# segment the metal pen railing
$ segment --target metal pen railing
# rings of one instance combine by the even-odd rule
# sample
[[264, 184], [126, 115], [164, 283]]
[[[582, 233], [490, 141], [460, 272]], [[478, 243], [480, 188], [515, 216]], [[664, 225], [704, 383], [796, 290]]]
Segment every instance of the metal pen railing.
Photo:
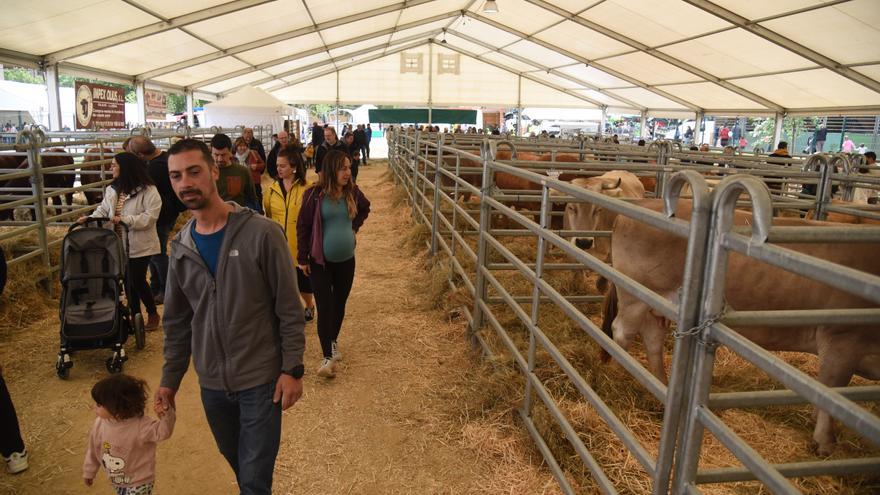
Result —
[[[730, 330], [725, 324], [791, 325], [812, 323], [863, 324], [880, 322], [880, 312], [876, 308], [831, 310], [730, 312], [716, 323], [703, 303], [709, 293], [720, 294], [717, 284], [704, 275], [717, 258], [711, 233], [718, 228], [721, 212], [738, 204], [728, 184], [761, 183], [764, 190], [748, 192], [763, 196], [761, 209], [789, 203], [771, 195], [757, 176], [818, 179], [828, 186], [834, 181], [846, 181], [845, 174], [779, 172], [755, 157], [738, 166], [736, 175], [724, 178], [711, 190], [699, 168], [667, 163], [677, 150], [658, 144], [656, 163], [665, 162], [662, 180], [663, 214], [589, 191], [542, 174], [551, 169], [578, 169], [586, 175], [597, 175], [609, 169], [639, 168], [631, 160], [645, 158], [644, 149], [616, 145], [612, 151], [618, 161], [610, 164], [592, 161], [575, 164], [496, 161], [498, 146], [522, 149], [533, 143], [487, 138], [478, 143], [447, 135], [396, 132], [390, 139], [389, 162], [396, 182], [406, 189], [414, 220], [430, 228], [429, 252], [450, 259], [449, 288], [467, 292], [473, 299], [473, 306], [463, 308], [470, 338], [488, 353], [494, 352], [482, 329], [489, 325], [526, 380], [520, 417], [564, 492], [573, 493], [572, 486], [531, 416], [536, 398], [545, 407], [604, 494], [618, 491], [535, 372], [537, 350], [540, 345], [652, 479], [653, 493], [698, 493], [697, 484], [757, 479], [786, 494], [791, 487], [784, 477], [868, 472], [880, 468], [875, 458], [769, 464], [711, 413], [711, 407], [730, 408], [809, 402], [831, 410], [831, 414], [870, 440], [877, 441], [877, 419], [852, 401], [880, 400], [880, 387], [826, 388]], [[682, 289], [677, 302], [670, 301], [568, 242], [571, 232], [550, 228], [554, 202], [589, 202], [687, 240]], [[671, 376], [667, 387], [600, 329], [576, 306], [582, 296], [564, 295], [544, 279], [549, 269], [572, 269], [578, 267], [596, 272], [684, 329], [705, 328], [702, 332], [687, 332], [674, 341]], [[655, 457], [566, 358], [539, 323], [541, 303], [555, 305], [665, 406], [659, 445]], [[734, 230], [724, 238], [724, 247], [813, 276], [824, 283], [865, 296], [880, 294], [880, 278], [816, 259], [799, 260], [800, 253], [770, 243], [757, 250]], [[763, 369], [769, 366], [791, 390], [709, 394], [712, 360], [706, 357], [707, 339], [726, 344]], [[880, 243], [879, 229], [768, 227], [764, 233], [768, 242], [841, 242]], [[703, 428], [710, 428], [746, 467], [697, 470]], [[529, 337], [527, 349], [521, 350], [496, 313], [498, 304], [510, 311]], [[540, 185], [540, 189], [513, 193], [492, 188], [497, 171]], [[501, 240], [514, 236], [536, 239], [535, 262], [521, 261]], [[514, 296], [495, 273], [512, 270], [532, 285], [532, 296]], [[690, 186], [693, 212], [688, 223], [673, 217], [683, 186]], [[536, 200], [541, 206], [537, 211], [515, 211], [506, 201]], [[576, 263], [547, 263], [545, 258], [551, 247]], [[500, 215], [520, 227], [513, 229], [492, 228], [491, 216]], [[481, 164], [479, 188], [462, 176], [477, 170], [462, 164]], [[465, 193], [480, 199], [478, 212], [459, 203]], [[576, 147], [580, 156], [593, 151], [582, 140]], [[503, 263], [491, 261], [490, 252], [503, 258]], [[574, 143], [563, 143], [562, 149], [575, 149]], [[734, 198], [724, 203], [716, 199], [725, 195]], [[476, 250], [467, 242], [477, 235]], [[755, 169], [754, 177], [742, 172]], [[529, 312], [520, 303], [531, 303]], [[539, 214], [537, 222], [527, 215]]]
[[[96, 208], [96, 203], [83, 205], [65, 204], [60, 198], [68, 198], [77, 193], [83, 193], [89, 201], [89, 194], [100, 195], [110, 182], [109, 167], [113, 155], [126, 139], [136, 135], [149, 137], [158, 148], [165, 150], [177, 139], [188, 137], [208, 141], [215, 133], [222, 132], [234, 139], [242, 134], [244, 127], [226, 128], [192, 128], [180, 125], [175, 129], [136, 128], [131, 130], [50, 132], [39, 126], [33, 126], [15, 134], [15, 142], [0, 144], [0, 157], [16, 157], [18, 163], [27, 160], [27, 167], [0, 169], [0, 212], [10, 216], [15, 209], [24, 209], [32, 215], [32, 220], [0, 220], [0, 227], [7, 227], [0, 235], [0, 241], [10, 241], [37, 232], [37, 246], [20, 246], [13, 252], [8, 252], [7, 266], [14, 266], [39, 256], [50, 277], [60, 267], [52, 263], [50, 254], [59, 247], [62, 239], [51, 240], [47, 229], [51, 227], [66, 227], [79, 216], [88, 214]], [[71, 185], [80, 180], [79, 186], [47, 187], [45, 178], [50, 175], [72, 176]], [[254, 130], [255, 138], [270, 141], [272, 126], [255, 126]], [[72, 163], [45, 167], [45, 157], [69, 157]], [[25, 179], [30, 183], [26, 186], [10, 186], [9, 181]], [[89, 176], [97, 176], [97, 180], [85, 180]]]

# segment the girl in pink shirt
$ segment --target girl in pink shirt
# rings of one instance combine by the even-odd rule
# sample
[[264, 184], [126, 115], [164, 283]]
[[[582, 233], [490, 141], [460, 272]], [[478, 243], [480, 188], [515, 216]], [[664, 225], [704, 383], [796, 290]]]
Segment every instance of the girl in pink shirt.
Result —
[[116, 374], [108, 377], [95, 384], [91, 392], [95, 405], [96, 419], [91, 429], [83, 469], [83, 477], [86, 485], [91, 486], [98, 468], [103, 466], [118, 495], [151, 495], [154, 483], [156, 443], [170, 437], [175, 423], [175, 413], [173, 408], [156, 412], [160, 416], [158, 420], [144, 415], [147, 398], [147, 386], [145, 381], [128, 375]]

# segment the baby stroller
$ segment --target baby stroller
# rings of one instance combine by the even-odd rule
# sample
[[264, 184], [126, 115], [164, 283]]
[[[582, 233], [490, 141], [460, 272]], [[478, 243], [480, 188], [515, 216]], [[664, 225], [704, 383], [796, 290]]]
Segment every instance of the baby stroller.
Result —
[[145, 335], [142, 317], [139, 313], [132, 318], [133, 311], [130, 304], [123, 304], [128, 254], [127, 226], [121, 224], [126, 235], [121, 239], [114, 231], [101, 227], [101, 223], [110, 222], [109, 218], [89, 218], [84, 224], [72, 224], [63, 240], [61, 256], [60, 347], [56, 368], [57, 375], [63, 379], [67, 378], [73, 363], [70, 356], [76, 350], [112, 348], [113, 353], [106, 361], [106, 368], [111, 373], [121, 372], [127, 357], [123, 346], [130, 334], [134, 334], [137, 349], [145, 347]]

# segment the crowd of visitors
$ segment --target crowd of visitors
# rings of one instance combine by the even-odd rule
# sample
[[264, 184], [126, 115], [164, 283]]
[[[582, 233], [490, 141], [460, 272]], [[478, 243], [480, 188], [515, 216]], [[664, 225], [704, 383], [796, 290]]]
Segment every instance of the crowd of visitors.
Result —
[[[333, 126], [312, 126], [311, 157], [300, 141], [281, 131], [268, 156], [249, 128], [234, 143], [226, 134], [216, 134], [207, 142], [184, 138], [163, 152], [146, 136], [127, 138], [123, 152], [114, 155], [109, 169], [113, 179], [91, 217], [109, 217], [108, 225], [129, 244], [126, 293], [136, 314], [146, 309], [146, 331], [163, 327], [165, 365], [151, 407], [159, 419], [147, 417], [146, 382], [120, 373], [99, 381], [92, 389], [96, 419], [89, 434], [83, 469], [83, 482], [91, 487], [98, 470], [104, 469], [117, 494], [148, 495], [153, 492], [156, 444], [172, 435], [175, 419], [175, 396], [192, 359], [198, 376], [203, 407], [218, 448], [236, 476], [241, 494], [271, 494], [273, 469], [281, 438], [281, 413], [301, 398], [306, 323], [316, 319], [323, 357], [316, 374], [326, 378], [335, 378], [342, 355], [338, 342], [355, 273], [356, 234], [370, 213], [370, 203], [356, 183], [358, 166], [369, 159], [370, 126], [359, 126], [340, 141]], [[28, 469], [28, 457], [12, 402], [0, 370], [0, 449], [10, 474]], [[192, 216], [169, 241], [181, 212], [188, 210]], [[317, 181], [309, 180], [309, 163], [314, 165]], [[260, 185], [267, 174], [271, 180], [265, 190]], [[161, 323], [157, 305], [165, 304]]]
[[[303, 396], [305, 325], [314, 320], [323, 356], [315, 374], [328, 379], [336, 377], [342, 357], [339, 340], [355, 275], [357, 234], [370, 213], [370, 202], [357, 183], [359, 167], [369, 162], [371, 126], [345, 127], [341, 140], [334, 127], [313, 123], [307, 146], [282, 130], [268, 154], [249, 128], [233, 142], [226, 134], [216, 134], [207, 142], [183, 138], [164, 153], [145, 137], [132, 137], [112, 160], [110, 170], [113, 180], [91, 217], [107, 217], [118, 235], [127, 237], [129, 248], [126, 291], [136, 314], [146, 307], [146, 330], [164, 329], [164, 367], [151, 407], [158, 419], [148, 417], [146, 382], [121, 373], [101, 380], [91, 389], [96, 418], [89, 434], [83, 468], [83, 482], [91, 487], [98, 470], [104, 468], [117, 494], [150, 495], [154, 487], [156, 443], [172, 436], [176, 417], [176, 395], [192, 360], [199, 383], [202, 406], [216, 444], [235, 475], [242, 494], [271, 494], [273, 469], [280, 445], [282, 413]], [[28, 468], [28, 457], [12, 403], [0, 369], [0, 450], [11, 474]], [[745, 146], [744, 137], [722, 126], [717, 135], [726, 155]], [[844, 151], [865, 153], [869, 167], [875, 165], [876, 155], [843, 136]], [[785, 141], [769, 156], [781, 160], [791, 157]], [[190, 211], [190, 219], [169, 239], [183, 211]], [[821, 127], [814, 142], [820, 151], [824, 143]], [[709, 145], [705, 142], [697, 149], [708, 153]], [[157, 305], [165, 305], [161, 323]], [[688, 128], [684, 138], [693, 139], [693, 130]], [[308, 179], [312, 166], [317, 180]], [[432, 125], [426, 131], [440, 131]]]

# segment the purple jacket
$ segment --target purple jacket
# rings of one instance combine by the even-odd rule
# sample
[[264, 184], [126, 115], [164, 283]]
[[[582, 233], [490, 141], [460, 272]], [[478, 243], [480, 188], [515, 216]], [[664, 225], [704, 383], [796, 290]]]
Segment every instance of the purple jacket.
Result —
[[[304, 191], [302, 204], [297, 221], [297, 265], [308, 265], [311, 261], [320, 265], [325, 265], [323, 249], [323, 233], [320, 203], [324, 196], [324, 192], [316, 185]], [[352, 220], [352, 228], [356, 234], [370, 213], [370, 202], [355, 184], [354, 191], [357, 210], [356, 216]]]

